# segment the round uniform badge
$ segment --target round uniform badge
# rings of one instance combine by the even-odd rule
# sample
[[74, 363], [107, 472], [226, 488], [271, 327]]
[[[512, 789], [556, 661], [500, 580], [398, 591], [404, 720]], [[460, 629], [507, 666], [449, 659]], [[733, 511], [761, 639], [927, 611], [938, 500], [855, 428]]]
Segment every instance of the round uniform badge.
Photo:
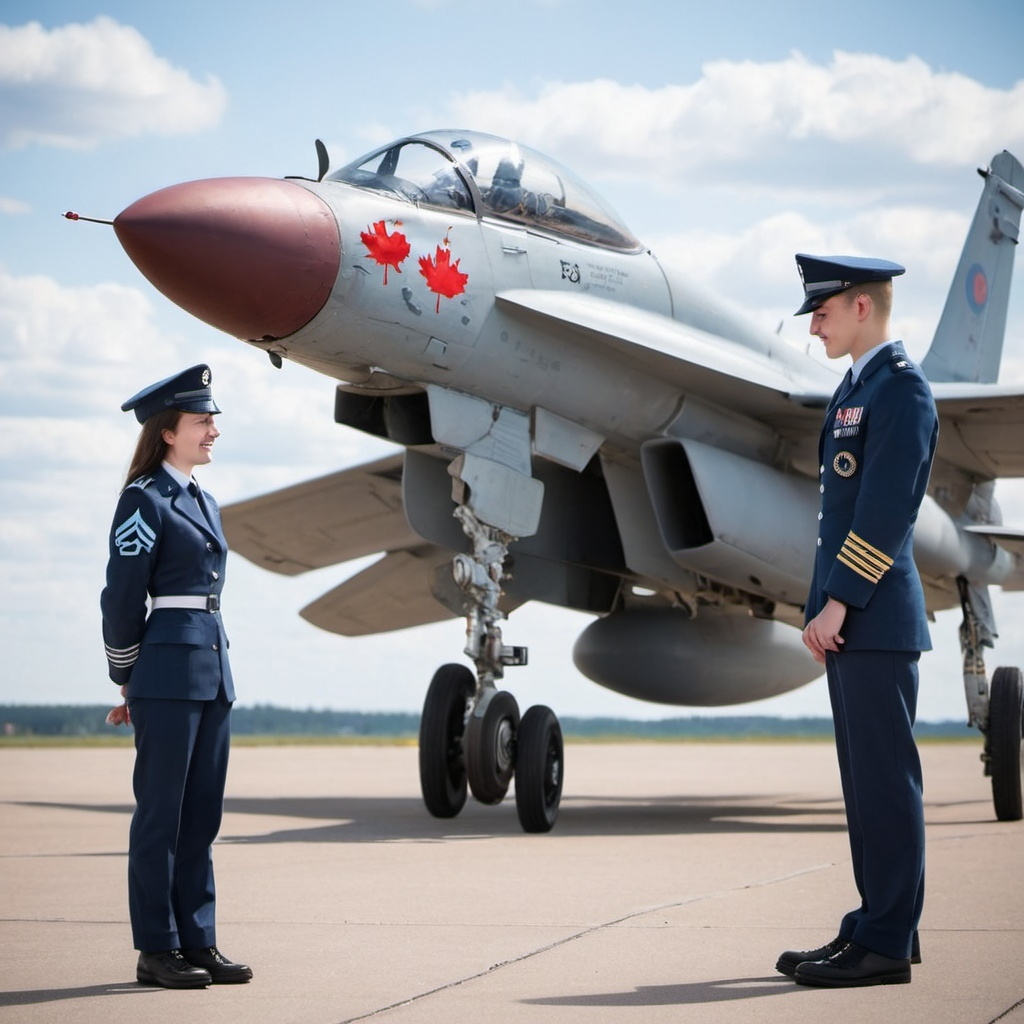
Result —
[[853, 476], [857, 469], [857, 461], [853, 454], [849, 452], [843, 451], [836, 455], [833, 462], [833, 470], [840, 476], [844, 478], [848, 478]]

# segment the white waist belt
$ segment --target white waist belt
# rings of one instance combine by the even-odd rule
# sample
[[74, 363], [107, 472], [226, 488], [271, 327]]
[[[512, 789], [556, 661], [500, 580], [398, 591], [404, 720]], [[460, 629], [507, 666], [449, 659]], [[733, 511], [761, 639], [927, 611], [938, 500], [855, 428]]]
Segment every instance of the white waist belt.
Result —
[[187, 609], [214, 611], [219, 611], [219, 595], [212, 595], [185, 595], [152, 597], [151, 602], [151, 610], [166, 609]]

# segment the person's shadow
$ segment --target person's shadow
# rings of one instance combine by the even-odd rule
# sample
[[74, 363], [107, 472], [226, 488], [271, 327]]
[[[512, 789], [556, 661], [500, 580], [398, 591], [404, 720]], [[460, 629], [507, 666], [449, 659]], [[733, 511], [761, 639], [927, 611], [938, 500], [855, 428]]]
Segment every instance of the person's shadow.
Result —
[[720, 979], [709, 981], [665, 985], [641, 986], [627, 991], [533, 998], [519, 1000], [526, 1005], [572, 1007], [631, 1007], [681, 1005], [723, 1002], [790, 993], [806, 990], [780, 974], [757, 977]]
[[63, 988], [56, 988], [0, 992], [0, 1007], [15, 1006], [26, 1006], [49, 1003], [64, 1000], [104, 996], [116, 996], [134, 992], [139, 994], [159, 991], [157, 987], [144, 986], [132, 981]]

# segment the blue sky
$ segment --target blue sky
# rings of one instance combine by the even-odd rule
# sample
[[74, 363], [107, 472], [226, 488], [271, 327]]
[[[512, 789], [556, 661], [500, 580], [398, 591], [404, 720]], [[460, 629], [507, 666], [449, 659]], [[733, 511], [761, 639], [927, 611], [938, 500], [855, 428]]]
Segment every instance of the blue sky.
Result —
[[[395, 136], [430, 128], [459, 126], [514, 137], [568, 165], [603, 193], [644, 243], [803, 347], [806, 324], [791, 317], [800, 297], [792, 252], [854, 252], [895, 258], [909, 267], [899, 287], [894, 327], [917, 357], [927, 349], [981, 184], [974, 171], [1004, 147], [1024, 158], [1024, 7], [1006, 1], [728, 4], [700, 5], [594, 0], [521, 0], [514, 4], [395, 0], [385, 8], [353, 3], [140, 4], [7, 0], [0, 9], [0, 422], [0, 640], [5, 652], [0, 702], [97, 702], [110, 698], [97, 618], [109, 520], [137, 427], [117, 406], [140, 387], [198, 361], [212, 364], [224, 435], [202, 481], [224, 503], [379, 456], [388, 447], [332, 424], [332, 382], [291, 364], [278, 373], [257, 353], [176, 310], [140, 277], [107, 227], [62, 219], [65, 209], [108, 220], [141, 195], [180, 181], [220, 175], [312, 175], [317, 167], [313, 139], [325, 140], [335, 168]], [[298, 618], [298, 609], [358, 568], [336, 567], [293, 579], [273, 577], [232, 558], [225, 611], [241, 701], [308, 707], [417, 710], [434, 666], [461, 656], [461, 621], [357, 641], [321, 633]], [[531, 665], [507, 679], [522, 705], [543, 701], [560, 713], [655, 717], [688, 711], [643, 704], [602, 691], [574, 671], [569, 650], [587, 617], [530, 606], [511, 618], [505, 639], [531, 647]], [[937, 650], [923, 659], [921, 715], [929, 720], [964, 717], [954, 612], [945, 612], [932, 628]], [[989, 665], [1024, 663], [1023, 596], [995, 594], [1002, 639]], [[1014, 291], [1001, 380], [1024, 383], [1024, 285]], [[829, 713], [820, 680], [792, 694], [738, 710], [789, 715]], [[1000, 486], [1006, 522], [1024, 526], [1024, 489]]]

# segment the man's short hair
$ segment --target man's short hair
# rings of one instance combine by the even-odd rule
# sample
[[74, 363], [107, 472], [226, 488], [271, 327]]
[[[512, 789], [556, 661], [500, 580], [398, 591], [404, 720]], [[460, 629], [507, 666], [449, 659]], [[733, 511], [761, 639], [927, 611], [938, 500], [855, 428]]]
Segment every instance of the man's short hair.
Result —
[[859, 294], [866, 294], [871, 300], [875, 315], [885, 319], [890, 318], [893, 302], [893, 290], [892, 279], [883, 281], [867, 282], [855, 285], [843, 293], [846, 305], [851, 304]]

